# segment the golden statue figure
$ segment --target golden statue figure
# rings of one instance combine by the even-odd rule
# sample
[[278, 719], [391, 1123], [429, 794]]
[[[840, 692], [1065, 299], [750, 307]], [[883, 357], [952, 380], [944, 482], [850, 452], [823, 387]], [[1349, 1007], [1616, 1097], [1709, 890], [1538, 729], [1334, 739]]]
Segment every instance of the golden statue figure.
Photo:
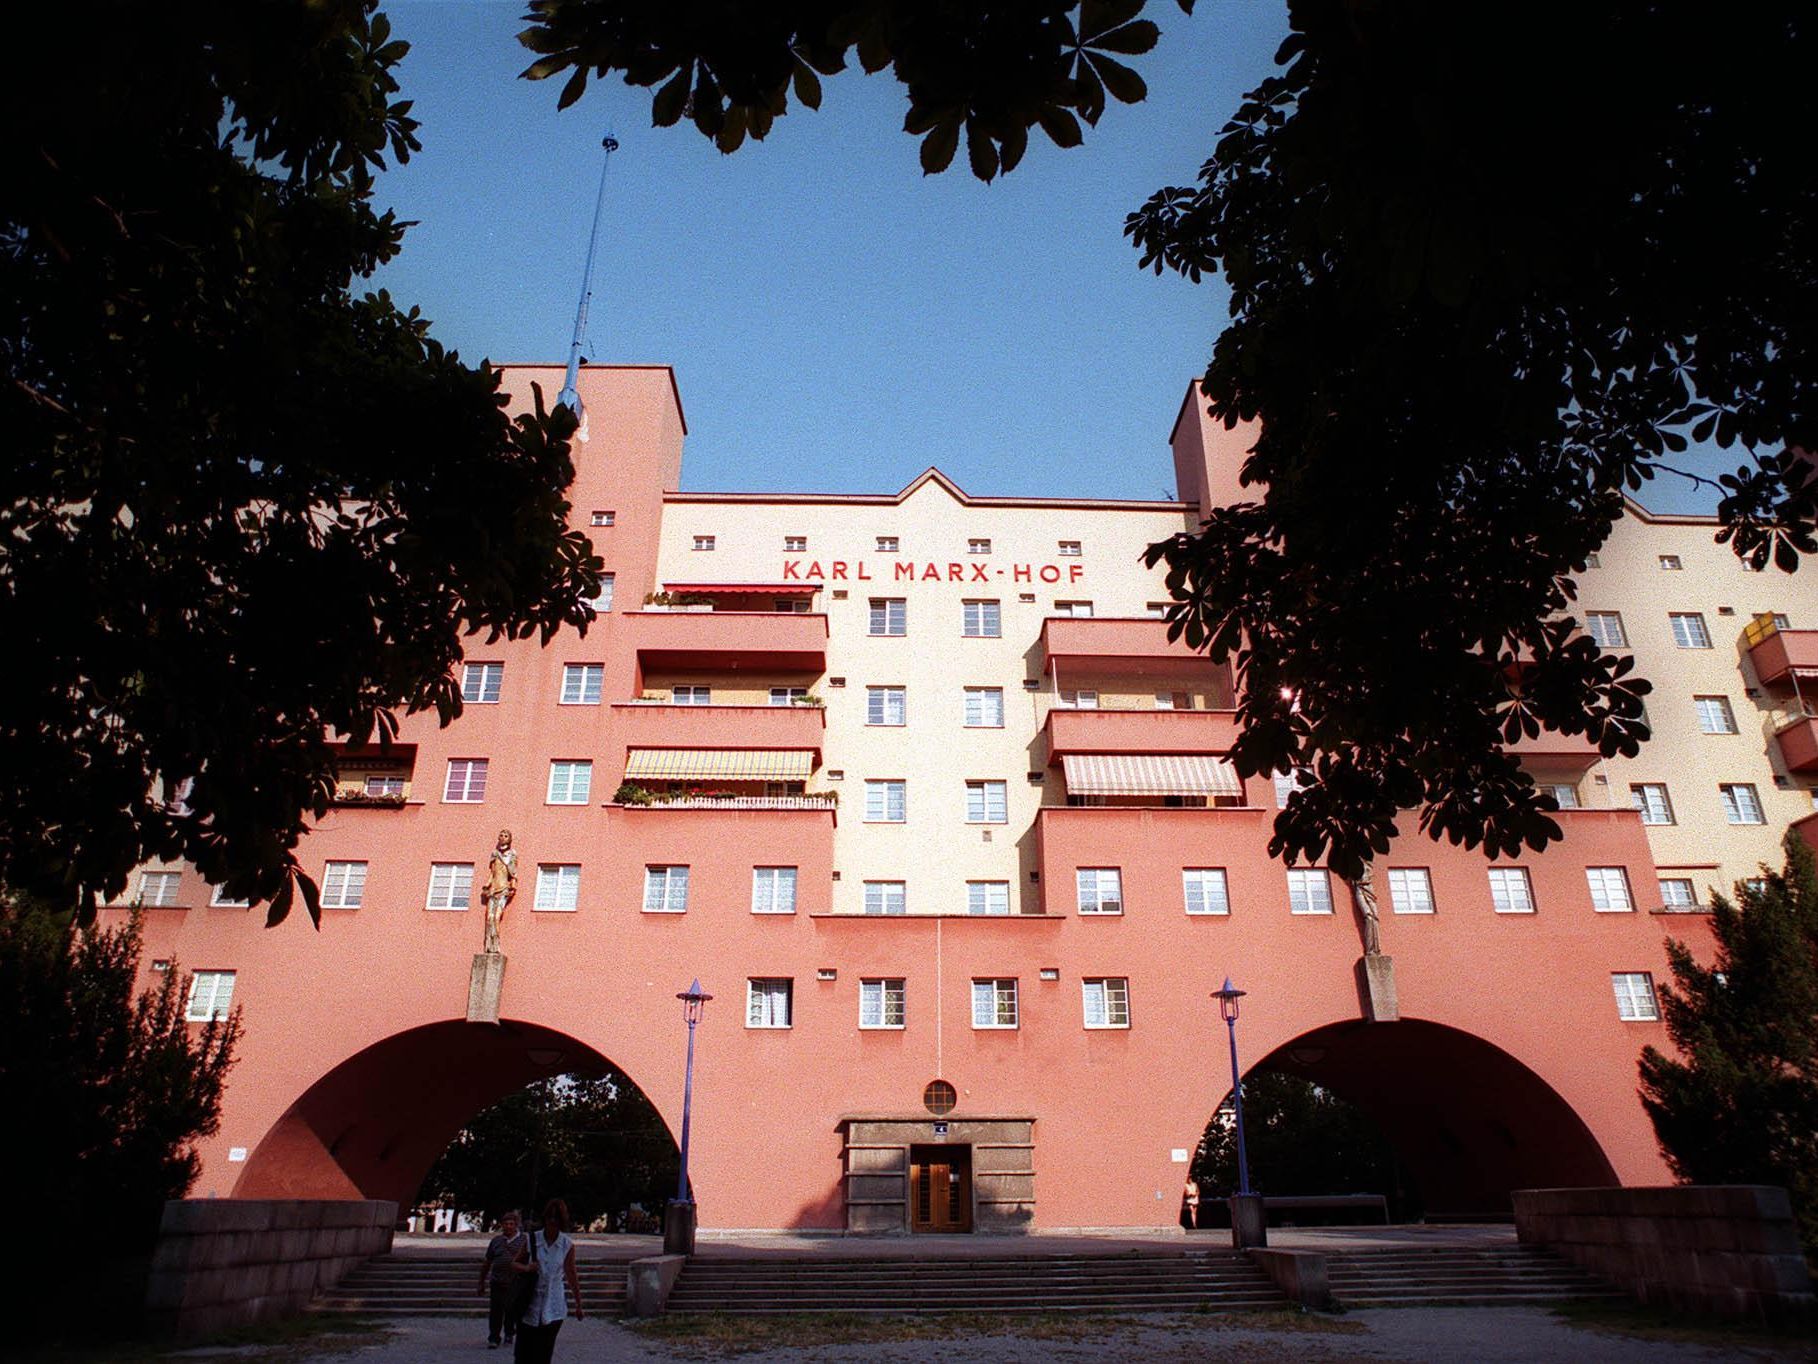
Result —
[[487, 883], [482, 896], [486, 917], [483, 951], [491, 955], [500, 951], [499, 930], [504, 911], [515, 895], [517, 887], [517, 856], [510, 830], [501, 830], [490, 858]]

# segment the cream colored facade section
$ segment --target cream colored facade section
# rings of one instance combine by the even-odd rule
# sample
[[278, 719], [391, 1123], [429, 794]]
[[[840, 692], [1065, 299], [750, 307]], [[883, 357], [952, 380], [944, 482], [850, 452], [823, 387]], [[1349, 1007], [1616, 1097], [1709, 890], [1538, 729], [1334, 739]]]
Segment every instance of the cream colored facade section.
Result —
[[[1040, 653], [1041, 628], [1058, 601], [1090, 601], [1095, 616], [1141, 616], [1164, 593], [1160, 579], [1139, 561], [1143, 548], [1190, 525], [1186, 508], [967, 504], [936, 479], [921, 481], [901, 503], [673, 499], [666, 505], [658, 566], [664, 584], [783, 581], [788, 573], [822, 584], [813, 606], [830, 620], [826, 677], [811, 684], [826, 703], [824, 766], [810, 787], [840, 793], [832, 907], [835, 913], [863, 913], [866, 881], [903, 881], [909, 914], [965, 914], [969, 881], [1005, 882], [1012, 914], [1040, 912], [1035, 821], [1048, 782], [1059, 795], [1059, 774], [1048, 774], [1042, 727], [1051, 699]], [[866, 781], [904, 781], [907, 817], [899, 824], [867, 822]], [[1003, 782], [1007, 819], [1002, 823], [968, 823], [967, 781]], [[965, 727], [965, 688], [1001, 687], [1005, 720], [1001, 728]], [[904, 725], [867, 725], [867, 688], [904, 687]], [[901, 638], [868, 635], [871, 599], [903, 598], [907, 625]], [[963, 635], [964, 602], [997, 601], [1002, 634], [995, 638]], [[785, 537], [806, 537], [806, 550], [785, 551]], [[973, 540], [990, 540], [990, 553], [968, 552]], [[1061, 541], [1079, 541], [1079, 555], [1062, 555]], [[712, 537], [713, 550], [695, 550], [696, 537]], [[879, 551], [879, 537], [895, 539], [896, 551]], [[1056, 903], [1071, 905], [1070, 889]]]
[[[1794, 628], [1818, 628], [1818, 579], [1809, 565], [1793, 576], [1771, 568], [1758, 574], [1745, 569], [1726, 545], [1715, 544], [1713, 518], [1656, 517], [1631, 509], [1599, 553], [1599, 564], [1579, 575], [1579, 612], [1618, 611], [1638, 673], [1654, 685], [1645, 705], [1654, 736], [1637, 757], [1600, 762], [1584, 783], [1586, 805], [1628, 805], [1634, 783], [1662, 784], [1668, 788], [1675, 823], [1647, 828], [1661, 876], [1692, 878], [1702, 904], [1713, 886], [1728, 894], [1734, 882], [1782, 860], [1780, 842], [1789, 823], [1814, 811], [1811, 780], [1787, 774], [1773, 734], [1791, 715], [1774, 694], [1759, 687], [1741, 635], [1754, 613], [1781, 612]], [[1754, 786], [1765, 821], [1757, 826], [1729, 824], [1718, 788], [1727, 782]], [[1731, 735], [1702, 733], [1694, 699], [1719, 695], [1728, 701], [1739, 732]], [[1670, 617], [1675, 612], [1701, 615], [1712, 647], [1687, 649], [1676, 645]], [[1642, 906], [1658, 904], [1650, 887], [1634, 887]], [[1662, 567], [1663, 556], [1671, 556], [1679, 568]]]

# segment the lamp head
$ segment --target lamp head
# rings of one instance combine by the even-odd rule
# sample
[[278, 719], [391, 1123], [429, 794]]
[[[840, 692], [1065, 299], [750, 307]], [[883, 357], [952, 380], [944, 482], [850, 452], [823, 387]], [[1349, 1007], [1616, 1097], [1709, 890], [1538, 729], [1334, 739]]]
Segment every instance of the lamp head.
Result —
[[704, 1003], [709, 1001], [714, 997], [702, 991], [697, 977], [687, 991], [678, 993], [676, 997], [684, 1003], [684, 1020], [691, 1025], [699, 1021]]
[[1235, 1022], [1239, 1015], [1239, 999], [1248, 992], [1234, 987], [1228, 976], [1221, 989], [1213, 992], [1212, 996], [1219, 1001], [1221, 1017], [1228, 1023]]

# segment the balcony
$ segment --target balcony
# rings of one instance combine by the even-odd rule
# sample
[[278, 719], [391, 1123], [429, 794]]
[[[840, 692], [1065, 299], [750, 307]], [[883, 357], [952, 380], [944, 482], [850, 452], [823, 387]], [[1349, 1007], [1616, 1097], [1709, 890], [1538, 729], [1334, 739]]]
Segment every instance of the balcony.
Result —
[[640, 668], [646, 671], [732, 672], [750, 670], [780, 672], [819, 673], [824, 671], [828, 630], [826, 615], [751, 611], [660, 611], [627, 612], [620, 618], [622, 631], [637, 653]]
[[401, 808], [411, 801], [416, 752], [416, 744], [395, 744], [388, 747], [349, 745], [335, 754], [336, 780], [330, 803], [339, 808]]
[[1041, 639], [1044, 671], [1053, 672], [1064, 663], [1069, 676], [1083, 672], [1165, 678], [1188, 681], [1226, 675], [1226, 668], [1212, 664], [1204, 655], [1180, 641], [1169, 642], [1165, 620], [1145, 618], [1135, 619], [1052, 617], [1044, 621]]
[[1599, 762], [1602, 756], [1596, 744], [1586, 735], [1567, 735], [1544, 729], [1532, 738], [1524, 737], [1504, 746], [1506, 751], [1523, 760], [1524, 764], [1538, 773], [1555, 774], [1563, 772], [1582, 774]]
[[703, 794], [673, 794], [649, 792], [647, 801], [627, 802], [626, 808], [729, 810], [815, 810], [838, 811], [837, 795], [830, 792], [781, 795]]
[[627, 748], [778, 749], [821, 751], [825, 726], [825, 709], [815, 705], [678, 705], [654, 702], [622, 702], [611, 705], [612, 737]]
[[1818, 716], [1808, 714], [1799, 717], [1776, 731], [1775, 740], [1779, 744], [1782, 760], [1789, 772], [1798, 773], [1818, 772]]
[[1814, 852], [1818, 854], [1818, 812], [1793, 822], [1789, 827], [1790, 831], [1795, 832]]
[[1049, 711], [1045, 728], [1051, 763], [1070, 753], [1137, 754], [1217, 754], [1229, 752], [1237, 734], [1236, 712], [1227, 710], [1134, 710], [1070, 709], [1057, 707]]
[[1761, 683], [1769, 687], [1791, 686], [1796, 675], [1809, 680], [1818, 691], [1818, 630], [1803, 629], [1797, 630], [1775, 628], [1770, 621], [1756, 621], [1744, 632], [1744, 642], [1750, 660]]

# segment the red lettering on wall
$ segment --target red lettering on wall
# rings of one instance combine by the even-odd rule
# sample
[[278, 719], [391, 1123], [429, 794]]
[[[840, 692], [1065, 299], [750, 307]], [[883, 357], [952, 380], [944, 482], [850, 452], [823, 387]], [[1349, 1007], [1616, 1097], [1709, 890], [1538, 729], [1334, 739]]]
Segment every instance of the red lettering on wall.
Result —
[[861, 581], [871, 581], [871, 576], [864, 561], [858, 561], [856, 568], [856, 578]]
[[831, 578], [835, 580], [845, 580], [847, 576], [847, 565], [845, 561], [834, 561], [831, 565]]
[[921, 577], [924, 581], [930, 580], [941, 581], [940, 566], [931, 562], [924, 565]]
[[1031, 569], [1029, 565], [1016, 563], [1013, 567], [1013, 580], [1017, 582], [1026, 582], [1031, 581]]
[[800, 580], [800, 562], [795, 560], [784, 560], [782, 575], [785, 580]]
[[1080, 581], [1083, 576], [1083, 566], [1079, 565], [1068, 565], [1068, 579], [1069, 583], [1076, 583]]
[[956, 562], [950, 562], [947, 566], [947, 580], [951, 582], [959, 582], [963, 580], [964, 574], [964, 565]]
[[804, 572], [804, 576], [810, 578], [824, 579], [825, 575], [819, 561], [813, 561]]
[[1041, 566], [1039, 571], [1041, 580], [1046, 583], [1054, 583], [1059, 581], [1061, 575], [1059, 567], [1051, 564]]
[[988, 582], [989, 580], [986, 570], [986, 565], [982, 563], [975, 563], [971, 565], [972, 575], [971, 581], [978, 582]]
[[913, 581], [915, 576], [914, 564], [910, 562], [899, 561], [894, 564], [894, 580], [901, 581], [907, 579]]

